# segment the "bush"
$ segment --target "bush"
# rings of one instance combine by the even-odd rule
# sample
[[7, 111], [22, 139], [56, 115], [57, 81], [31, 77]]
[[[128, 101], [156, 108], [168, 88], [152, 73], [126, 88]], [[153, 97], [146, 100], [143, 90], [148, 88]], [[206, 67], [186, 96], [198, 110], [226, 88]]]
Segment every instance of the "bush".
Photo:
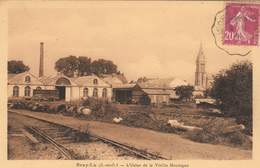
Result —
[[126, 125], [139, 127], [143, 128], [152, 129], [153, 127], [153, 122], [155, 119], [154, 112], [149, 109], [148, 110], [142, 111], [136, 111], [131, 113], [125, 114], [123, 122]]
[[120, 113], [121, 114], [119, 110], [114, 104], [110, 102], [106, 99], [91, 98], [89, 97], [88, 99], [84, 100], [83, 105], [84, 106], [88, 106], [92, 111], [91, 116], [92, 116], [97, 119], [97, 118], [104, 119], [111, 119], [115, 117], [119, 117]]
[[223, 130], [228, 126], [228, 123], [212, 121], [202, 127], [204, 129], [202, 130], [198, 130], [188, 131], [183, 134], [183, 137], [197, 142], [204, 143], [218, 144], [230, 146], [235, 147], [239, 147], [243, 149], [248, 149], [246, 150], [252, 149], [252, 142], [247, 136], [242, 133], [238, 131], [238, 132], [225, 133]]
[[140, 104], [143, 105], [150, 105], [151, 104], [151, 100], [147, 94], [143, 94], [140, 98]]
[[253, 120], [252, 122], [252, 116], [238, 116], [240, 117], [236, 117], [236, 123], [238, 124], [242, 124], [246, 127], [245, 130], [243, 130], [244, 133], [248, 135], [253, 135], [253, 131], [252, 124]]
[[208, 91], [211, 97], [216, 99], [218, 103], [221, 110], [226, 114], [230, 116], [252, 116], [252, 63], [248, 61], [242, 61], [233, 64], [229, 69], [223, 70], [218, 74], [214, 77], [214, 82], [213, 82], [211, 90]]

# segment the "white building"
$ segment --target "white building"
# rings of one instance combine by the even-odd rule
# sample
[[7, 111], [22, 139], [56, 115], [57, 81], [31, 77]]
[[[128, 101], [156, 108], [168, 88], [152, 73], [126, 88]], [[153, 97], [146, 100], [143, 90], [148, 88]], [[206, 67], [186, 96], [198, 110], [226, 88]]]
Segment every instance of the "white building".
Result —
[[39, 89], [48, 90], [59, 90], [59, 99], [67, 101], [77, 101], [85, 97], [91, 97], [106, 98], [110, 100], [112, 96], [112, 88], [98, 77], [94, 75], [88, 76], [69, 78], [64, 75], [58, 75], [43, 77], [38, 78], [34, 76], [29, 72], [26, 72], [18, 74], [8, 74], [8, 98], [33, 98], [33, 90], [36, 89], [41, 90]]

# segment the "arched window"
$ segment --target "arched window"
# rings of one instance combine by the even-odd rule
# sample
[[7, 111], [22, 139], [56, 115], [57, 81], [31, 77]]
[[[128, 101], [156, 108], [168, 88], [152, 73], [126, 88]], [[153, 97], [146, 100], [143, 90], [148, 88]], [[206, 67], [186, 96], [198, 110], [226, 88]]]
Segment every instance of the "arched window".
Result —
[[15, 97], [19, 97], [19, 87], [18, 86], [14, 86], [13, 89], [13, 96]]
[[25, 82], [30, 82], [30, 76], [26, 76], [25, 78]]
[[93, 82], [94, 85], [98, 85], [98, 80], [96, 79], [94, 79]]
[[107, 89], [105, 87], [102, 92], [102, 97], [107, 97]]
[[70, 81], [66, 78], [59, 78], [56, 82], [55, 84], [58, 85], [71, 85]]
[[28, 86], [25, 87], [25, 92], [24, 96], [30, 96], [30, 87]]
[[95, 88], [93, 90], [93, 97], [98, 97], [98, 90], [99, 89]]
[[42, 90], [42, 88], [41, 87], [37, 87], [36, 90]]
[[88, 88], [84, 88], [83, 91], [83, 97], [87, 97], [88, 95]]

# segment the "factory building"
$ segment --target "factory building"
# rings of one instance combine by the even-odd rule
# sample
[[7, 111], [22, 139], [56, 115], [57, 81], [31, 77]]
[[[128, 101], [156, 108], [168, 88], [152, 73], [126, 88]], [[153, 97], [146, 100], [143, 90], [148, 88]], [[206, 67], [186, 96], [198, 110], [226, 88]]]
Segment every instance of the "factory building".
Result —
[[26, 72], [18, 74], [8, 74], [8, 98], [22, 98], [29, 99], [33, 98], [33, 90], [58, 90], [59, 96], [58, 94], [59, 100], [72, 101], [78, 101], [85, 98], [90, 97], [105, 98], [111, 100], [112, 95], [112, 91], [111, 86], [95, 75], [86, 76], [78, 77], [74, 77], [70, 78], [64, 75], [44, 76], [44, 71], [43, 67], [44, 59], [44, 43], [40, 42], [40, 58], [39, 73], [39, 77], [36, 77], [29, 72]]
[[95, 75], [81, 77], [69, 78], [64, 75], [58, 75], [41, 77], [37, 78], [29, 72], [26, 72], [18, 74], [8, 74], [8, 98], [23, 98], [28, 99], [33, 98], [33, 90], [59, 90], [59, 99], [67, 101], [77, 101], [89, 97], [105, 98], [110, 100], [112, 96], [112, 90], [110, 86]]

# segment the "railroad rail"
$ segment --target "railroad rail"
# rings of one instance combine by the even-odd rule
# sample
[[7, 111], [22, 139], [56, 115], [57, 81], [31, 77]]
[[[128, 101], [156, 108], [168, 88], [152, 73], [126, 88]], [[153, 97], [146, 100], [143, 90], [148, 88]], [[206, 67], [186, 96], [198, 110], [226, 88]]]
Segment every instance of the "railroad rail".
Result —
[[21, 123], [16, 121], [18, 123], [22, 125], [28, 129], [32, 131], [38, 135], [39, 135], [43, 138], [49, 142], [63, 154], [70, 160], [76, 159], [75, 158], [74, 156], [73, 153], [62, 145], [49, 136], [44, 133], [36, 128], [32, 126], [24, 124]]
[[[111, 144], [115, 146], [123, 149], [130, 152], [131, 153], [135, 154], [135, 155], [147, 160], [171, 160], [167, 158], [159, 155], [159, 153], [156, 153], [150, 152], [146, 150], [138, 149], [132, 146], [130, 146], [127, 144], [126, 144], [119, 142], [91, 133], [85, 133], [88, 134], [91, 136], [101, 140], [104, 142]], [[61, 144], [57, 142], [47, 135], [43, 133], [39, 130], [34, 127], [26, 126], [25, 124], [25, 126], [34, 131], [35, 129], [35, 132], [39, 132], [39, 135], [41, 135], [48, 140], [50, 140], [50, 142], [56, 144], [53, 146], [58, 146], [59, 148], [57, 149], [61, 150], [65, 148]], [[67, 128], [75, 131], [79, 131], [77, 130], [61, 124], [59, 124], [41, 119], [23, 114], [13, 112], [8, 110], [8, 112], [13, 113], [31, 118], [44, 122]], [[68, 158], [73, 159], [73, 157], [72, 156], [68, 156]], [[67, 153], [66, 150], [67, 152], [66, 148], [64, 153]], [[23, 123], [22, 125], [24, 125]]]

